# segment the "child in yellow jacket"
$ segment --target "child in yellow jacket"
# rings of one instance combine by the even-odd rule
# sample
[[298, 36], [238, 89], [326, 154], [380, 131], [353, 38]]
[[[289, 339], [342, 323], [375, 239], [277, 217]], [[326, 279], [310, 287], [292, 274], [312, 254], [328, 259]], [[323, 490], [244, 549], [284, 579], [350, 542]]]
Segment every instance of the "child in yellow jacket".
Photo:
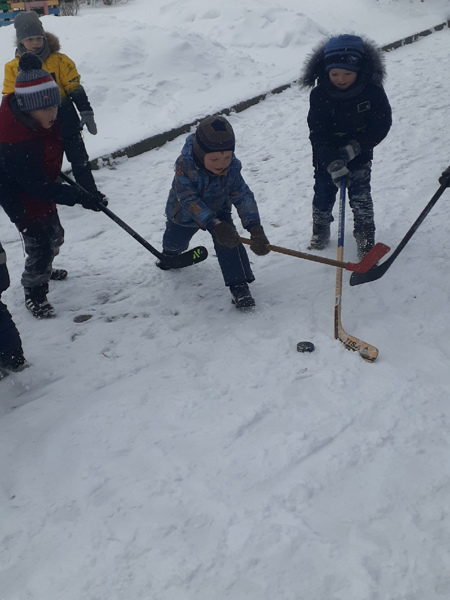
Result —
[[[95, 135], [97, 131], [94, 114], [85, 91], [80, 82], [80, 77], [74, 62], [67, 56], [59, 52], [60, 46], [58, 38], [52, 34], [45, 32], [38, 15], [35, 11], [24, 12], [18, 14], [14, 20], [17, 41], [16, 58], [5, 65], [5, 75], [2, 95], [13, 93], [18, 72], [19, 58], [27, 51], [33, 52], [43, 61], [43, 69], [51, 73], [59, 88], [61, 96], [61, 103], [58, 114], [64, 145], [64, 149], [67, 159], [71, 164], [73, 174], [77, 182], [90, 192], [96, 192], [97, 188], [92, 174], [88, 155], [80, 132], [85, 124], [90, 133]], [[75, 106], [78, 110], [80, 117], [78, 115]]]

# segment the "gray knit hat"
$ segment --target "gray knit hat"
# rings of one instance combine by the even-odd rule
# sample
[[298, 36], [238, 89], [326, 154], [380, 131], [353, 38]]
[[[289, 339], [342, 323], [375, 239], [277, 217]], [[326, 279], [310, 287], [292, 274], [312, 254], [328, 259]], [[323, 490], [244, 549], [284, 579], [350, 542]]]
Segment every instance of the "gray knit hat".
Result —
[[44, 29], [37, 13], [32, 10], [28, 12], [22, 11], [14, 18], [14, 26], [16, 30], [16, 38], [19, 43], [28, 38], [33, 37], [45, 37]]
[[231, 125], [224, 117], [218, 116], [208, 117], [199, 123], [195, 134], [193, 148], [195, 156], [203, 163], [205, 154], [215, 152], [234, 151], [235, 147], [235, 139], [234, 132]]
[[59, 106], [61, 99], [58, 86], [51, 75], [42, 68], [42, 61], [32, 52], [27, 52], [20, 57], [19, 64], [19, 72], [16, 79], [15, 86], [15, 95], [20, 112], [28, 112], [48, 108], [52, 106]]

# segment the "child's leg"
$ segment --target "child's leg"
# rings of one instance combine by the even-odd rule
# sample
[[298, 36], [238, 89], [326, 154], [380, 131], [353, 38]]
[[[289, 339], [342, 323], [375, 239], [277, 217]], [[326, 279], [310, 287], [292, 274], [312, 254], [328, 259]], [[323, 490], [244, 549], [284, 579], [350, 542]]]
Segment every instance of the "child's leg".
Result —
[[0, 368], [16, 371], [22, 369], [25, 365], [25, 359], [23, 353], [22, 345], [20, 336], [12, 317], [5, 304], [0, 301]]
[[24, 365], [25, 361], [23, 354], [21, 339], [15, 324], [5, 304], [1, 300], [1, 293], [7, 289], [10, 284], [10, 280], [6, 262], [6, 255], [0, 243], [0, 369], [19, 370]]
[[[212, 236], [216, 253], [224, 280], [226, 286], [233, 287], [231, 286], [241, 285], [253, 282], [255, 278], [251, 268], [247, 253], [245, 247], [241, 244], [233, 248], [228, 248], [218, 243], [215, 235], [212, 231]], [[230, 213], [219, 213], [217, 218], [234, 226]]]
[[167, 219], [166, 224], [166, 228], [163, 237], [162, 245], [163, 247], [163, 253], [169, 255], [177, 255], [183, 252], [188, 248], [190, 240], [199, 229], [195, 227], [188, 227], [179, 225]]
[[359, 167], [351, 172], [349, 189], [348, 187], [349, 202], [353, 212], [354, 218], [354, 236], [357, 243], [359, 256], [362, 257], [372, 248], [375, 242], [375, 229], [373, 203], [371, 195], [371, 161]]
[[64, 241], [64, 231], [60, 223], [57, 213], [54, 213], [48, 217], [42, 219], [36, 220], [25, 228], [21, 228], [26, 254], [25, 268], [22, 277], [21, 282], [24, 288], [32, 288], [44, 286], [48, 292], [48, 284], [51, 275], [53, 259], [59, 252], [60, 247]]
[[313, 218], [313, 232], [309, 248], [319, 250], [325, 248], [329, 241], [330, 237], [330, 223], [333, 221], [332, 212], [336, 199], [337, 188], [336, 187], [327, 171], [316, 167], [314, 175], [315, 179], [312, 218]]

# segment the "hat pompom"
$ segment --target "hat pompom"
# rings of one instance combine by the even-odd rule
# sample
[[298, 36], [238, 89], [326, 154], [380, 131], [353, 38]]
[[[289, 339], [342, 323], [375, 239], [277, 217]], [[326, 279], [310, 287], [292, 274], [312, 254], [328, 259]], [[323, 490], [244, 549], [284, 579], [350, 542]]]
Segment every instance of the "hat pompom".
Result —
[[36, 54], [32, 52], [26, 52], [21, 56], [18, 64], [21, 71], [25, 71], [42, 69], [42, 62], [40, 58]]

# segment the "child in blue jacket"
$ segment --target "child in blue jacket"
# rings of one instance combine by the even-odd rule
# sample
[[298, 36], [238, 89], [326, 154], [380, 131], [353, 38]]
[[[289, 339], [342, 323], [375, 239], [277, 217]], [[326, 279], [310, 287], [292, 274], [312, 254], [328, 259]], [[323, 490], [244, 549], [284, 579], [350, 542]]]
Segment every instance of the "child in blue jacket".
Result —
[[[255, 280], [245, 248], [239, 241], [239, 237], [233, 222], [231, 213], [232, 205], [236, 208], [244, 228], [249, 231], [252, 241], [250, 248], [257, 255], [267, 255], [269, 242], [261, 225], [258, 208], [253, 194], [241, 175], [241, 162], [234, 156], [235, 138], [231, 124], [223, 117], [213, 116], [201, 121], [195, 133], [188, 136], [182, 151], [175, 164], [175, 175], [166, 205], [166, 228], [163, 238], [163, 254], [176, 255], [186, 250], [191, 239], [199, 229], [207, 230], [212, 236], [216, 253], [226, 286], [230, 288], [233, 303], [240, 309], [252, 307], [256, 304], [247, 285]], [[156, 264], [165, 271], [167, 267], [162, 260]]]
[[343, 34], [321, 43], [307, 59], [301, 81], [303, 86], [312, 87], [308, 117], [313, 156], [314, 175], [315, 179], [313, 205], [313, 233], [309, 248], [319, 250], [325, 248], [330, 238], [330, 224], [333, 220], [332, 212], [341, 179], [345, 176], [348, 189], [349, 202], [354, 214], [354, 234], [360, 259], [373, 247], [375, 240], [375, 223], [370, 181], [373, 150], [386, 136], [392, 124], [391, 108], [383, 86], [385, 71], [381, 52], [372, 42], [355, 35]]

